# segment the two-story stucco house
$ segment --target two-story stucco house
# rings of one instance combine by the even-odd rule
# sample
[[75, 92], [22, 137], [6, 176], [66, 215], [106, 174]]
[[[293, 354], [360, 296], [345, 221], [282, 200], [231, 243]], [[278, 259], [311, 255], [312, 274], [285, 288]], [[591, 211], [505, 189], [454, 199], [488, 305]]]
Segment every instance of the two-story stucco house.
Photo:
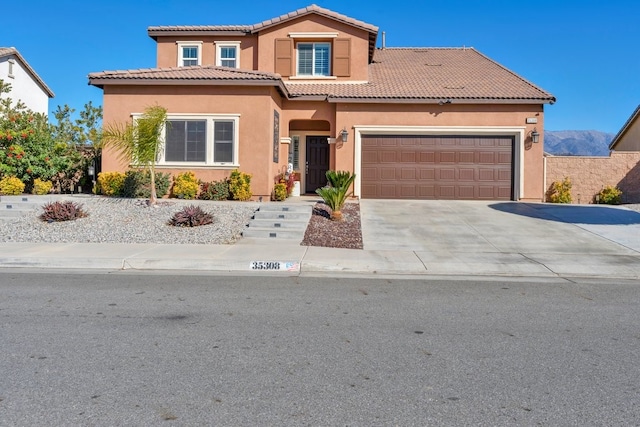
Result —
[[[348, 170], [357, 173], [354, 194], [361, 198], [543, 200], [543, 149], [544, 105], [556, 101], [552, 95], [471, 48], [376, 48], [379, 33], [377, 26], [313, 5], [257, 24], [242, 26], [149, 26], [147, 34], [157, 42], [157, 68], [91, 73], [88, 82], [104, 90], [104, 122], [132, 120], [148, 106], [156, 103], [168, 109], [170, 125], [159, 162], [161, 170], [176, 173], [192, 169], [204, 181], [226, 178], [235, 167], [252, 175], [253, 196], [270, 196], [276, 175], [290, 163], [301, 173], [301, 191], [310, 193], [326, 183], [324, 175], [327, 169]], [[103, 153], [103, 171], [127, 169], [113, 152]]]
[[0, 79], [11, 85], [11, 92], [7, 94], [0, 94], [1, 98], [11, 98], [14, 103], [20, 100], [28, 108], [37, 113], [48, 114], [48, 107], [49, 99], [54, 97], [54, 93], [50, 89], [16, 49], [12, 47], [0, 47]]

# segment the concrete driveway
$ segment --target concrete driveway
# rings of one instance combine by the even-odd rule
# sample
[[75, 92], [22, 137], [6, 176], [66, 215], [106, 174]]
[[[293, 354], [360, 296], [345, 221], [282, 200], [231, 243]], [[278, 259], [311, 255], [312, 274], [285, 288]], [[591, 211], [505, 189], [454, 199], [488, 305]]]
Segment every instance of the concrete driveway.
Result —
[[491, 265], [519, 262], [524, 260], [575, 275], [588, 270], [596, 272], [605, 266], [609, 269], [614, 265], [621, 270], [628, 269], [632, 277], [640, 268], [640, 213], [619, 207], [588, 205], [559, 205], [515, 202], [360, 200], [364, 249], [375, 251], [413, 251], [432, 271], [435, 265], [445, 270], [461, 263], [472, 264], [480, 271], [492, 269]]

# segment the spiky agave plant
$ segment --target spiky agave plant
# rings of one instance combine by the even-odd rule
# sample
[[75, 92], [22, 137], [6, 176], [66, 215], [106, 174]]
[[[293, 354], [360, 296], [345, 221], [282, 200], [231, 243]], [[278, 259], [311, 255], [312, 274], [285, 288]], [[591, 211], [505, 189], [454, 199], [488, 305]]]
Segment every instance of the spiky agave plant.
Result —
[[174, 214], [172, 218], [168, 221], [170, 225], [182, 227], [192, 227], [210, 224], [213, 223], [213, 217], [210, 213], [203, 211], [199, 206], [189, 205], [191, 206], [186, 206], [180, 211]]

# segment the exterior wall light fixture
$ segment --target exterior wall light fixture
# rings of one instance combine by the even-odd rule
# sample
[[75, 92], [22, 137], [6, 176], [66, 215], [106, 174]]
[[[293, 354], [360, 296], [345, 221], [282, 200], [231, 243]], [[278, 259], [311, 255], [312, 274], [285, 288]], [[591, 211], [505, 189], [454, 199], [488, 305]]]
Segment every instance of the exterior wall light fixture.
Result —
[[343, 143], [347, 142], [349, 134], [345, 127], [339, 133], [340, 138]]
[[533, 143], [539, 143], [539, 139], [540, 135], [536, 128], [534, 128], [533, 131], [530, 132], [530, 136]]

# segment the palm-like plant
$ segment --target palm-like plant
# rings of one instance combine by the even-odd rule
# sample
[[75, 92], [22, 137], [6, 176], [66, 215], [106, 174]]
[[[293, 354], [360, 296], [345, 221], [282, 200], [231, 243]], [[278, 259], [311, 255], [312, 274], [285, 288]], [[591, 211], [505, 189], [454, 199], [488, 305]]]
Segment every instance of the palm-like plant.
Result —
[[103, 132], [102, 141], [104, 145], [112, 147], [120, 153], [119, 158], [128, 162], [136, 167], [148, 169], [150, 173], [150, 188], [151, 192], [148, 204], [153, 205], [157, 203], [157, 197], [155, 183], [155, 165], [157, 161], [163, 129], [166, 124], [167, 112], [166, 108], [156, 105], [146, 108], [142, 116], [131, 123], [113, 123], [106, 125]]
[[348, 190], [355, 179], [355, 175], [347, 171], [339, 171], [327, 170], [326, 175], [329, 185], [329, 186], [316, 189], [316, 193], [322, 197], [325, 203], [331, 210], [331, 219], [338, 221], [342, 220], [342, 214], [341, 210], [348, 197], [353, 194]]

